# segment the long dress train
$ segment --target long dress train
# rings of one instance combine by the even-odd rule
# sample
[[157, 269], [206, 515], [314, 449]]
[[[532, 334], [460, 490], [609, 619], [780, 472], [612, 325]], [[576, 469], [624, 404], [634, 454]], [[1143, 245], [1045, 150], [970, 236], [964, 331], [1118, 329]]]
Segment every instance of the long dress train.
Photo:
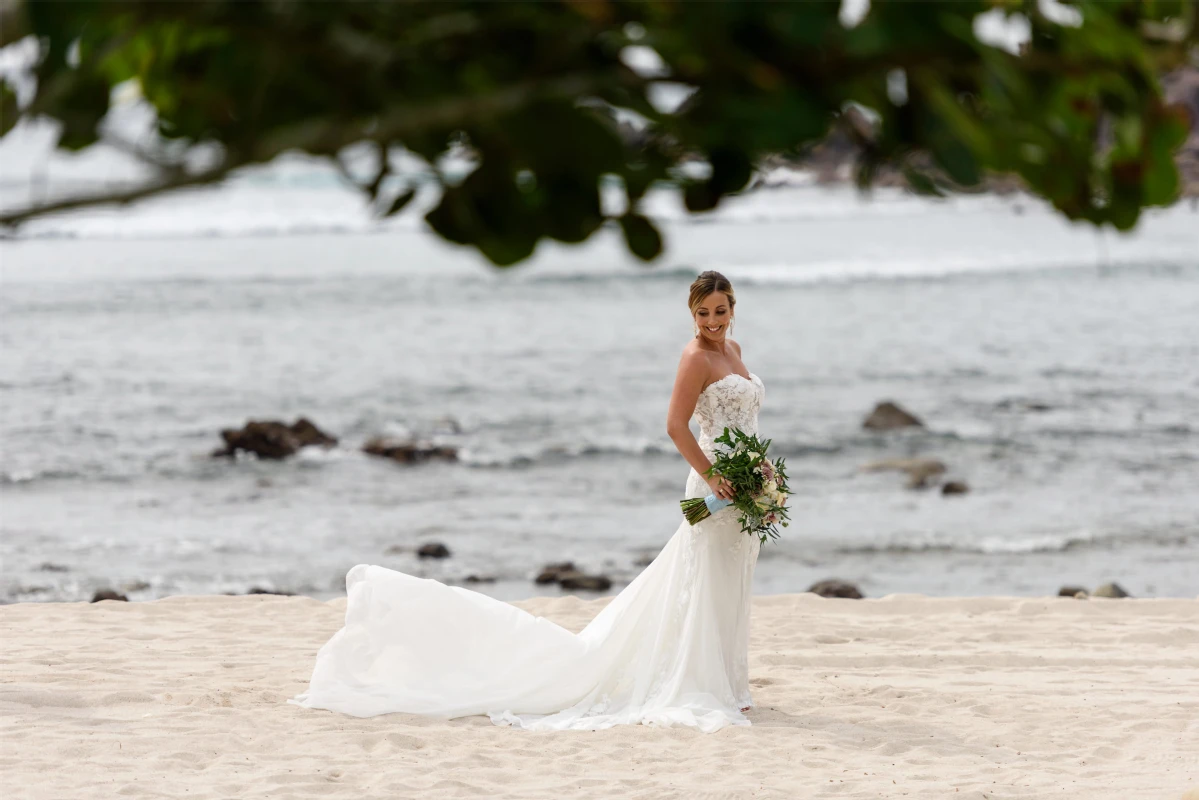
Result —
[[[750, 601], [759, 541], [741, 531], [735, 507], [727, 507], [693, 527], [684, 520], [658, 556], [578, 634], [481, 593], [373, 565], [355, 565], [346, 576], [348, 599], [344, 627], [319, 649], [308, 690], [288, 701], [305, 707], [329, 709], [360, 717], [403, 711], [446, 718], [488, 713], [493, 722], [537, 730], [600, 729], [620, 724], [683, 725], [710, 732], [728, 725], [750, 725], [741, 709], [751, 705], [747, 664]], [[701, 448], [712, 458], [713, 439], [727, 426], [754, 432], [765, 391], [759, 378], [732, 373], [705, 388], [696, 403]], [[705, 496], [711, 489], [693, 468], [686, 482], [685, 497]]]

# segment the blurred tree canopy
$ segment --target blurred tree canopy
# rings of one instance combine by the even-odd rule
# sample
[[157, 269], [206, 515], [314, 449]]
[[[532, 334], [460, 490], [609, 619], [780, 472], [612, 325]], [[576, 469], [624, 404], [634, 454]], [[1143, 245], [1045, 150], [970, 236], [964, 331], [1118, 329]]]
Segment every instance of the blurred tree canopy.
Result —
[[[346, 172], [382, 216], [399, 212], [414, 195], [385, 155], [398, 146], [424, 160], [442, 184], [441, 198], [425, 220], [444, 239], [476, 248], [495, 264], [509, 265], [528, 257], [542, 238], [581, 243], [610, 219], [620, 225], [632, 253], [649, 261], [662, 250], [661, 236], [639, 207], [649, 187], [665, 182], [677, 186], [689, 211], [706, 212], [746, 186], [759, 159], [772, 154], [799, 154], [844, 122], [846, 109], [864, 109], [869, 124], [847, 126], [859, 147], [856, 180], [867, 187], [881, 165], [898, 165], [915, 190], [932, 193], [977, 186], [988, 173], [1014, 175], [1068, 217], [1128, 230], [1145, 207], [1171, 203], [1179, 194], [1172, 154], [1190, 129], [1187, 113], [1163, 102], [1158, 75], [1195, 57], [1196, 0], [1075, 0], [1064, 5], [1074, 19], [1057, 22], [1034, 0], [873, 0], [862, 19], [844, 21], [841, 2], [680, 2], [676, 0], [582, 0], [578, 2], [304, 2], [300, 0], [91, 0], [6, 0], [0, 22], [0, 45], [33, 35], [39, 44], [35, 96], [22, 108], [5, 85], [1, 134], [23, 118], [50, 117], [62, 125], [58, 147], [77, 151], [102, 139], [113, 86], [132, 80], [157, 113], [157, 144], [116, 143], [153, 168], [145, 185], [0, 212], [0, 221], [11, 226], [39, 214], [107, 202], [128, 202], [177, 188], [219, 182], [233, 171], [296, 150], [338, 161], [347, 146], [368, 142], [383, 156], [366, 180]], [[1029, 38], [1017, 53], [979, 40], [975, 19], [987, 11], [1027, 24]], [[218, 155], [200, 167], [185, 161], [181, 145], [209, 144]], [[616, 210], [601, 204], [601, 181], [621, 183], [626, 201]], [[693, 92], [673, 109], [654, 102], [671, 85]], [[472, 169], [450, 176], [441, 167], [449, 153], [464, 154]], [[618, 125], [616, 109], [634, 113], [639, 125]], [[649, 55], [651, 68], [641, 68], [632, 57]]]

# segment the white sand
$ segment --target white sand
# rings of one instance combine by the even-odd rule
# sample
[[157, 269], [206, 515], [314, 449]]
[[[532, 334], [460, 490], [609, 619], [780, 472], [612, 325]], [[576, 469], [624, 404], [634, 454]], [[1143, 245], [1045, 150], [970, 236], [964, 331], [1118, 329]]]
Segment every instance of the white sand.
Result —
[[[357, 719], [284, 703], [305, 686], [316, 648], [339, 626], [345, 602], [273, 597], [180, 597], [145, 603], [19, 604], [0, 608], [0, 798], [350, 798], [455, 797], [542, 798], [601, 796], [624, 798], [1064, 798], [1154, 800], [1199, 796], [1199, 600], [1109, 600], [892, 597], [868, 601], [826, 600], [809, 594], [756, 598], [750, 663], [755, 702], [751, 726], [705, 735], [691, 730], [626, 727], [606, 731], [538, 734], [498, 727], [479, 717], [446, 722], [404, 715]], [[604, 604], [568, 598], [532, 600], [520, 605], [577, 630]]]

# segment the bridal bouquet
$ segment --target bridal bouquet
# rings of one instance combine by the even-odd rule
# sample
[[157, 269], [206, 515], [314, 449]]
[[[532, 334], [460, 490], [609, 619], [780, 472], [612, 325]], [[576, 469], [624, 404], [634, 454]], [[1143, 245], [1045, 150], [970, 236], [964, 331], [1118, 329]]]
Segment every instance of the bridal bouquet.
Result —
[[726, 506], [733, 505], [743, 513], [738, 517], [744, 533], [758, 535], [762, 543], [779, 538], [778, 526], [787, 527], [789, 517], [785, 506], [789, 490], [786, 480], [784, 458], [772, 461], [765, 456], [771, 440], [760, 441], [756, 435], [747, 435], [742, 430], [725, 427], [722, 435], [714, 439], [715, 443], [724, 447], [717, 448], [715, 462], [704, 474], [708, 478], [717, 472], [731, 483], [735, 492], [733, 501], [722, 499], [711, 493], [703, 498], [688, 498], [681, 501], [684, 517], [693, 525], [705, 519]]

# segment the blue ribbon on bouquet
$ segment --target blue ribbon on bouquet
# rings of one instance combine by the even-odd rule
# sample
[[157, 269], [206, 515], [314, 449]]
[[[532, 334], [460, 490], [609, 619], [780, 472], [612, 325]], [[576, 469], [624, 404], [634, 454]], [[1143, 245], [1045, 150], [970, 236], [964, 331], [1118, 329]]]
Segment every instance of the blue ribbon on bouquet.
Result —
[[704, 502], [711, 515], [714, 514], [720, 510], [732, 504], [733, 500], [718, 498], [714, 493], [708, 495], [704, 498]]

